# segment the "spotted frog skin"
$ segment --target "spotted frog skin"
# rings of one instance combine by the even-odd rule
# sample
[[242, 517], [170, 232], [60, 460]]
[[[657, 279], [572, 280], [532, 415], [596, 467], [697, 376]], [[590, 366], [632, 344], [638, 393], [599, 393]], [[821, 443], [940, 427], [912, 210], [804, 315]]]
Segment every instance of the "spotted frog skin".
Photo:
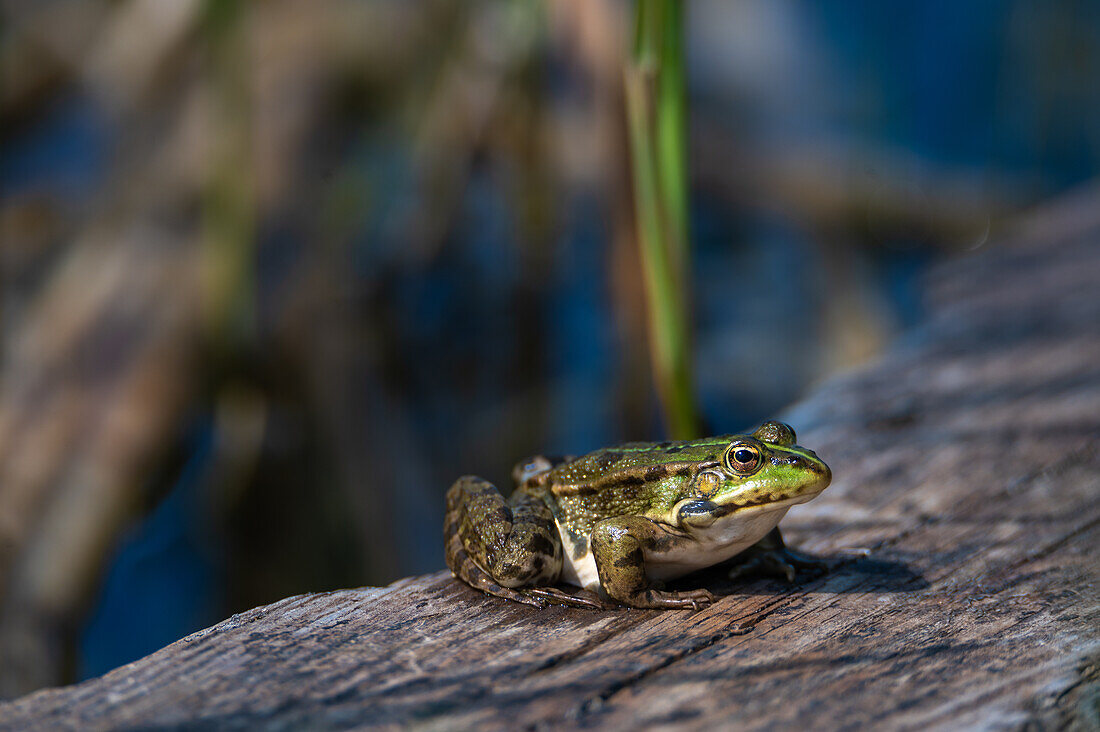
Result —
[[[795, 569], [813, 563], [785, 548], [776, 525], [792, 505], [810, 501], [829, 485], [831, 469], [810, 450], [797, 446], [794, 431], [785, 424], [769, 420], [749, 435], [731, 435], [681, 442], [635, 443], [599, 450], [579, 458], [531, 458], [517, 466], [513, 474], [518, 487], [507, 501], [488, 481], [474, 476], [460, 477], [448, 491], [445, 533], [447, 563], [455, 575], [468, 584], [490, 594], [541, 607], [548, 603], [604, 608], [611, 602], [642, 608], [700, 608], [716, 600], [708, 590], [664, 591], [661, 583], [731, 559], [731, 577], [759, 568], [780, 573], [793, 581]], [[561, 581], [586, 589], [572, 592], [555, 586]]]

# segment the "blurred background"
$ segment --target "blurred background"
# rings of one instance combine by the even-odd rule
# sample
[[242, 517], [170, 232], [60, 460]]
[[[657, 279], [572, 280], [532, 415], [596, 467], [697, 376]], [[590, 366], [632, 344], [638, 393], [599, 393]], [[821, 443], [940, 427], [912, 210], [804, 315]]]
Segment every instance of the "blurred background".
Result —
[[[475, 472], [507, 487], [511, 465], [529, 453], [582, 453], [616, 441], [664, 436], [648, 362], [644, 302], [634, 229], [622, 84], [632, 5], [618, 0], [263, 0], [2, 0], [0, 21], [0, 697], [98, 675], [239, 611], [298, 593], [372, 584], [442, 568], [442, 495], [457, 475]], [[1100, 2], [695, 0], [688, 5], [693, 333], [698, 402], [711, 433], [736, 431], [774, 414], [828, 374], [867, 362], [921, 315], [920, 278], [930, 263], [981, 247], [1012, 214], [1097, 175], [1100, 152]]]

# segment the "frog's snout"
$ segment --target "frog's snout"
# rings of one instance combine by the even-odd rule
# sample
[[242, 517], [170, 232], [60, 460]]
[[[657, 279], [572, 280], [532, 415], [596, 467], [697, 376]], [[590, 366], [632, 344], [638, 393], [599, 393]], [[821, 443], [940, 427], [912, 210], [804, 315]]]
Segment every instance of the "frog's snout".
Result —
[[804, 469], [816, 476], [814, 482], [820, 485], [822, 489], [828, 486], [832, 479], [831, 469], [812, 451], [806, 450], [808, 457], [797, 455], [793, 455], [788, 458], [787, 462], [793, 466]]
[[808, 469], [817, 476], [817, 481], [823, 489], [830, 484], [832, 476], [831, 470], [828, 465], [819, 459], [812, 461], [805, 461]]

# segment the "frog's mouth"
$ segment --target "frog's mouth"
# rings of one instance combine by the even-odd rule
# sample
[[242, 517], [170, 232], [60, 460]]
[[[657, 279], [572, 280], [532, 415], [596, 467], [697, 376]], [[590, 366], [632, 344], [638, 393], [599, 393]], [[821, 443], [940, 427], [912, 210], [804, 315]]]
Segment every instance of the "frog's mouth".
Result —
[[826, 487], [823, 487], [812, 491], [808, 491], [792, 497], [776, 500], [766, 498], [756, 501], [745, 503], [733, 502], [725, 504], [720, 504], [714, 514], [719, 517], [727, 516], [736, 513], [750, 513], [787, 507], [808, 502], [822, 493]]

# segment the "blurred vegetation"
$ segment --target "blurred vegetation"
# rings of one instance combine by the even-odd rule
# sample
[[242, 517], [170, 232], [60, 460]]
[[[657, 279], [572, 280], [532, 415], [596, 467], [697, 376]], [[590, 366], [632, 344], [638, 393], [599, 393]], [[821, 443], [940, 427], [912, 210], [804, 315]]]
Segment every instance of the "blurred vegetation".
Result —
[[[614, 441], [664, 437], [651, 369], [643, 282], [669, 295], [650, 311], [662, 335], [651, 344], [660, 382], [715, 432], [738, 430], [779, 410], [824, 375], [865, 362], [920, 315], [918, 279], [928, 261], [980, 245], [1011, 212], [1094, 176], [1100, 156], [1100, 17], [1088, 3], [969, 5], [934, 3], [692, 2], [618, 1], [244, 0], [5, 1], [0, 14], [0, 697], [107, 670], [239, 610], [302, 592], [389, 581], [441, 567], [442, 492], [458, 474], [479, 473], [505, 486], [512, 463], [530, 453], [579, 453]], [[684, 436], [698, 428], [685, 407], [674, 407], [668, 432]]]

